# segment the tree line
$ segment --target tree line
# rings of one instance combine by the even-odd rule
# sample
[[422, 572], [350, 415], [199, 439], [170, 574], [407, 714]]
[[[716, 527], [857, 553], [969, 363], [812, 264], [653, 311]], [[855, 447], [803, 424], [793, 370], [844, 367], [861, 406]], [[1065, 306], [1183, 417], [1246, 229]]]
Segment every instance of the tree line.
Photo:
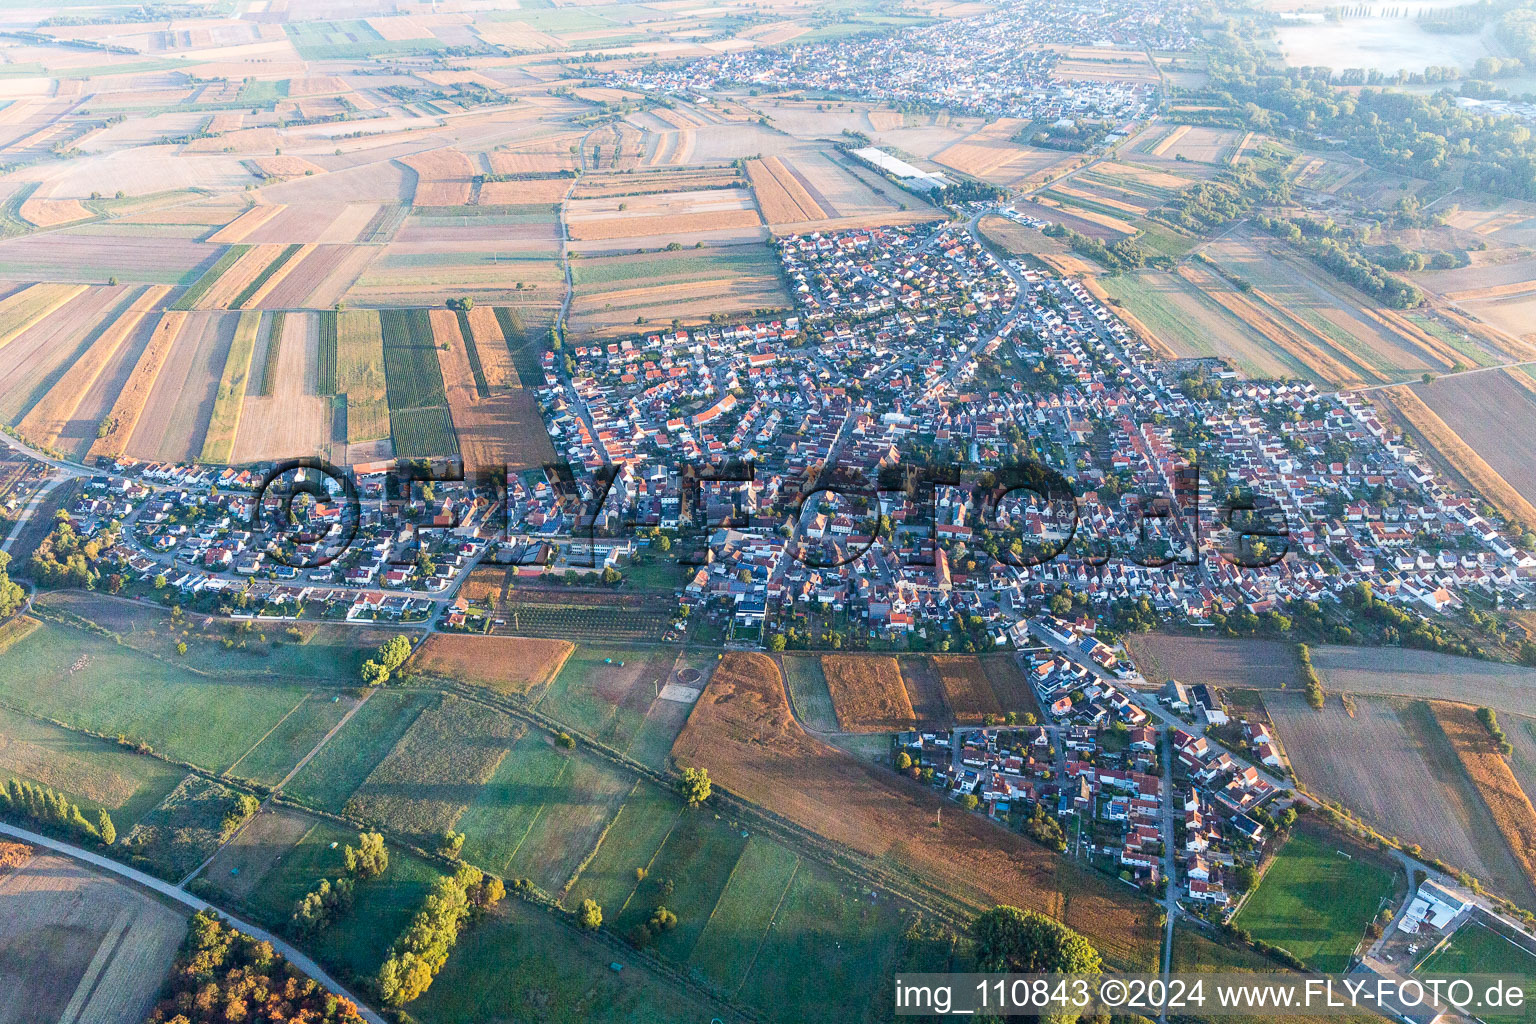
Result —
[[54, 789], [12, 777], [0, 790], [0, 814], [7, 814], [27, 820], [47, 831], [58, 833], [74, 840], [111, 846], [116, 841], [116, 829], [108, 812], [104, 809], [99, 810], [95, 824], [88, 820], [78, 805]]

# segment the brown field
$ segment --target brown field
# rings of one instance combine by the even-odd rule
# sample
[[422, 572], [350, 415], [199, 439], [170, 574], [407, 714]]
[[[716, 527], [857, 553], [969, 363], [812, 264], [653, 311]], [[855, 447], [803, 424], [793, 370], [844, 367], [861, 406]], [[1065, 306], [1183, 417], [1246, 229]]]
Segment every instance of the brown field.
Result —
[[[277, 244], [261, 244], [253, 246], [228, 267], [196, 302], [196, 309], [229, 309], [231, 303], [281, 255], [285, 247]], [[295, 261], [290, 259], [284, 270]]]
[[144, 406], [127, 447], [127, 455], [151, 461], [192, 461], [198, 456], [211, 417], [222, 373], [240, 315], [205, 312], [191, 314], [177, 335]]
[[1046, 194], [1040, 194], [1032, 197], [1031, 202], [1051, 212], [1044, 217], [1053, 220], [1062, 220], [1054, 214], [1064, 214], [1118, 235], [1133, 235], [1138, 230], [1136, 226], [1118, 218], [1079, 206], [1073, 205]]
[[526, 694], [551, 682], [576, 648], [566, 640], [501, 636], [476, 636], [436, 632], [417, 649], [404, 670], [409, 673], [486, 687], [504, 694]]
[[1414, 385], [1411, 391], [1484, 460], [1489, 467], [1529, 504], [1536, 504], [1536, 433], [1529, 428], [1536, 413], [1536, 381], [1517, 369], [1463, 375], [1439, 379], [1431, 385]]
[[58, 309], [33, 323], [7, 346], [0, 361], [0, 418], [15, 424], [30, 408], [34, 398], [59, 374], [64, 372], [75, 353], [94, 336], [105, 330], [115, 316], [125, 311], [133, 295], [132, 288], [125, 286], [109, 286], [87, 289]]
[[301, 291], [307, 292], [312, 282], [331, 270], [345, 254], [340, 247], [326, 247], [326, 267], [306, 268], [302, 276], [295, 273], [299, 266], [315, 254], [317, 247], [312, 242], [303, 245], [254, 292], [240, 305], [241, 309], [256, 309], [281, 306], [281, 304], [266, 302], [275, 290], [293, 276]]
[[520, 380], [494, 309], [487, 306], [474, 306], [467, 315], [476, 351], [487, 383], [492, 388], [510, 387], [515, 388], [521, 387]]
[[900, 660], [900, 674], [919, 726], [948, 727], [956, 721], [947, 704], [942, 683], [931, 659], [924, 655], [904, 656]]
[[0, 351], [34, 325], [42, 322], [69, 302], [86, 291], [87, 286], [43, 283], [28, 286], [5, 297], [0, 303]]
[[1302, 692], [1265, 692], [1263, 704], [1298, 777], [1309, 791], [1341, 802], [1373, 826], [1471, 873], [1500, 892], [1525, 899], [1531, 894], [1524, 872], [1508, 848], [1488, 808], [1427, 702], [1394, 698], [1354, 697], [1352, 715], [1331, 691], [1321, 712], [1307, 705]]
[[534, 179], [485, 182], [480, 191], [478, 205], [485, 206], [556, 204], [562, 202], [571, 186], [571, 179], [564, 178]]
[[583, 133], [572, 132], [548, 138], [536, 143], [493, 152], [489, 156], [492, 172], [499, 174], [542, 173], [574, 170], [576, 166], [576, 155], [569, 150], [580, 138]]
[[947, 701], [957, 720], [962, 723], [978, 723], [987, 715], [1001, 716], [1005, 710], [1022, 710], [1013, 708], [1004, 709], [993, 691], [991, 683], [978, 658], [964, 655], [934, 655], [932, 659], [941, 681]]
[[373, 253], [348, 245], [320, 245], [310, 244], [301, 249], [255, 294], [246, 302], [243, 308], [268, 310], [331, 307], [362, 270], [359, 256], [364, 261], [372, 257]]
[[1501, 714], [1529, 714], [1532, 693], [1536, 693], [1536, 670], [1528, 667], [1403, 648], [1372, 648], [1356, 646], [1320, 646], [1311, 648], [1312, 660], [1326, 691], [1456, 701], [1491, 707]]
[[878, 655], [824, 655], [821, 660], [821, 666], [830, 692], [840, 728], [846, 732], [883, 732], [911, 729], [916, 717], [895, 658]]
[[1147, 151], [1150, 155], [1161, 156], [1167, 153], [1170, 148], [1181, 140], [1191, 130], [1190, 126], [1185, 125], [1176, 127], [1167, 133]]
[[598, 240], [642, 237], [758, 226], [762, 223], [746, 190], [718, 189], [706, 191], [664, 193], [620, 198], [574, 200], [567, 206], [566, 219], [572, 238], [578, 240]]
[[777, 157], [768, 157], [761, 159], [747, 161], [747, 168], [763, 218], [771, 225], [821, 220], [827, 215]]
[[1148, 682], [1159, 685], [1173, 678], [1189, 684], [1207, 683], [1223, 687], [1236, 687], [1266, 690], [1301, 687], [1295, 646], [1281, 641], [1208, 637], [1189, 637], [1155, 632], [1129, 635], [1126, 640], [1135, 665]]
[[502, 467], [528, 468], [554, 463], [555, 454], [532, 392], [521, 388], [493, 388], [488, 396], [479, 394], [455, 313], [447, 310], [431, 310], [430, 315], [451, 416], [466, 471], [498, 470]]
[[1012, 653], [993, 655], [981, 655], [979, 660], [1003, 712], [1032, 713], [1043, 720], [1043, 716], [1032, 686], [1020, 668]]
[[318, 165], [302, 157], [286, 155], [253, 157], [250, 162], [260, 176], [264, 178], [288, 178], [323, 173], [324, 169]]
[[929, 159], [966, 174], [1004, 185], [1018, 186], [1050, 169], [1069, 163], [1077, 156], [1067, 152], [1038, 148], [1013, 142], [1013, 138], [1024, 125], [1022, 120], [1006, 118], [987, 125], [934, 153]]
[[792, 718], [780, 673], [770, 657], [759, 653], [727, 652], [672, 750], [678, 765], [707, 767], [716, 785], [856, 853], [871, 864], [940, 889], [971, 906], [986, 907], [1001, 903], [1048, 913], [1084, 934], [1110, 963], [1122, 969], [1152, 969], [1157, 953], [1156, 910], [1151, 903], [1076, 867], [1016, 833], [1002, 829], [978, 815], [959, 812], [938, 793], [895, 774], [886, 766], [863, 762], [805, 734]]
[[208, 237], [209, 242], [220, 244], [233, 244], [241, 242], [255, 230], [284, 211], [286, 207], [281, 204], [255, 206], [245, 211], [223, 228]]
[[0, 972], [6, 983], [0, 987], [0, 1021], [22, 1024], [39, 1021], [137, 1021], [147, 1018], [186, 931], [185, 916], [137, 889], [54, 853], [40, 852], [0, 881], [0, 902], [7, 910], [0, 918]]
[[1409, 424], [1431, 449], [1441, 457], [1440, 461], [1452, 468], [1505, 517], [1527, 529], [1536, 529], [1536, 507], [1512, 486], [1423, 401], [1413, 389], [1406, 387], [1393, 387], [1374, 392], [1373, 397], [1379, 400]]
[[19, 212], [23, 219], [37, 227], [48, 228], [91, 218], [97, 215], [76, 199], [54, 199], [33, 197], [26, 200], [21, 206]]
[[1487, 805], [1514, 858], [1523, 870], [1527, 883], [1524, 902], [1529, 906], [1536, 897], [1536, 809], [1517, 781], [1507, 761], [1500, 753], [1488, 731], [1476, 717], [1475, 709], [1465, 704], [1437, 703], [1432, 705], [1435, 717], [1456, 751], [1466, 772]]
[[241, 430], [237, 433], [231, 462], [237, 464], [328, 454], [332, 440], [333, 410], [331, 398], [315, 393], [319, 322], [315, 314], [289, 313], [285, 318], [281, 337], [268, 337], [267, 346], [279, 345], [276, 371], [270, 381], [264, 379], [265, 349], [259, 349], [253, 364], [253, 373], [263, 374], [261, 394], [248, 389], [241, 411]]
[[115, 458], [123, 456], [166, 360], [189, 314], [169, 310], [162, 315], [144, 351], [104, 422], [108, 425], [108, 432], [92, 444], [89, 453], [90, 457]]
[[732, 167], [703, 167], [699, 168], [682, 168], [621, 174], [585, 174], [576, 180], [573, 199], [593, 199], [655, 193], [669, 193], [706, 190], [739, 183], [744, 186], [746, 181], [741, 172]]
[[169, 286], [149, 286], [135, 299], [126, 312], [110, 324], [90, 347], [75, 360], [44, 397], [36, 404], [19, 425], [19, 430], [34, 443], [45, 448], [52, 448], [69, 427], [82, 402], [142, 320], [161, 303], [170, 290]]
[[420, 206], [462, 206], [471, 202], [472, 178], [477, 173], [469, 158], [457, 150], [443, 148], [401, 157], [399, 161], [417, 174], [417, 181], [413, 203]]

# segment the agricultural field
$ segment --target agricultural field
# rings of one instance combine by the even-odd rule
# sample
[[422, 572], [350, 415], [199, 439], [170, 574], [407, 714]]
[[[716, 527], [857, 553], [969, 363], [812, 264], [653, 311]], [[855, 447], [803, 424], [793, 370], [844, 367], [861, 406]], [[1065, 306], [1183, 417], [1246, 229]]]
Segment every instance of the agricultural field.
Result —
[[187, 313], [167, 312], [161, 316], [144, 348], [102, 421], [99, 436], [91, 443], [89, 455], [114, 458], [124, 455], [151, 395], [157, 378], [166, 361], [187, 318]]
[[1375, 648], [1355, 646], [1321, 646], [1311, 648], [1310, 656], [1326, 691], [1466, 702], [1475, 706], [1488, 706], [1502, 714], [1529, 714], [1531, 689], [1536, 686], [1536, 669], [1479, 659], [1466, 658], [1403, 648]]
[[262, 321], [261, 313], [249, 312], [240, 315], [219, 382], [199, 461], [210, 463], [227, 463], [231, 460], [244, 402], [249, 384], [252, 362]]
[[762, 653], [726, 653], [672, 751], [678, 764], [707, 766], [715, 783], [847, 848], [868, 861], [894, 867], [942, 888], [958, 899], [980, 906], [1002, 902], [1051, 914], [1086, 935], [1110, 962], [1124, 966], [1149, 967], [1155, 962], [1158, 939], [1153, 905], [1069, 863], [1025, 839], [973, 814], [943, 815], [941, 826], [933, 823], [942, 797], [895, 775], [888, 767], [858, 760], [803, 733], [790, 714], [783, 679], [773, 661]]
[[526, 695], [536, 690], [543, 691], [561, 670], [576, 647], [565, 640], [493, 636], [476, 636], [434, 633], [418, 648], [403, 671], [412, 675], [486, 687], [499, 693]]
[[513, 635], [553, 637], [572, 640], [616, 643], [659, 640], [668, 632], [676, 606], [669, 596], [630, 593], [516, 587], [508, 589], [497, 610], [505, 625], [496, 627], [497, 631]]
[[532, 393], [520, 386], [491, 385], [480, 351], [501, 355], [491, 363], [503, 381], [509, 376], [511, 357], [490, 309], [490, 326], [497, 329], [494, 337], [485, 336], [483, 342], [476, 340], [468, 315], [437, 309], [429, 311], [431, 329], [436, 343], [448, 407], [466, 473], [500, 471], [504, 468], [522, 469], [553, 464], [558, 460]]
[[[839, 727], [836, 711], [819, 656], [812, 655], [791, 655], [782, 656], [781, 662], [786, 682], [788, 696], [796, 716], [804, 726], [812, 732], [829, 733], [838, 731]], [[903, 680], [907, 680], [907, 672], [902, 670]], [[914, 699], [914, 708], [918, 705]]]
[[1479, 879], [1501, 894], [1529, 903], [1532, 890], [1516, 855], [1512, 852], [1478, 783], [1471, 777], [1429, 703], [1392, 698], [1350, 697], [1353, 713], [1331, 692], [1322, 711], [1310, 709], [1300, 692], [1266, 693], [1263, 704], [1299, 779], [1313, 794], [1339, 801], [1386, 835], [1395, 835]]
[[600, 337], [634, 333], [637, 320], [667, 324], [675, 317], [688, 325], [707, 322], [710, 314], [742, 314], [757, 309], [786, 309], [791, 304], [781, 282], [777, 262], [767, 245], [749, 244], [654, 252], [620, 256], [586, 257], [573, 262], [576, 296], [571, 309], [571, 329]]
[[19, 1022], [65, 1020], [144, 1020], [152, 1008], [186, 932], [186, 915], [140, 890], [56, 854], [38, 851], [16, 869], [0, 874], [0, 901], [8, 910], [0, 921], [0, 962], [5, 983], [0, 992], [0, 1020]]
[[679, 659], [679, 649], [664, 647], [634, 647], [582, 642], [567, 659], [555, 679], [536, 697], [534, 706], [540, 713], [616, 749], [624, 750], [635, 738], [647, 713], [663, 687], [674, 681], [674, 669]]
[[734, 188], [656, 193], [646, 195], [572, 200], [565, 216], [572, 239], [579, 241], [598, 241], [656, 237], [692, 242], [726, 232], [737, 238], [763, 238], [766, 234], [758, 229], [763, 222], [746, 190]]
[[1004, 186], [1016, 187], [1074, 159], [1072, 154], [1019, 144], [1012, 140], [1025, 125], [1017, 119], [1006, 118], [988, 124], [931, 156], [934, 162], [980, 179]]
[[821, 660], [821, 667], [836, 713], [839, 728], [845, 732], [885, 732], [905, 730], [913, 727], [916, 717], [903, 680], [901, 670], [895, 658], [881, 655], [824, 655]]
[[1193, 637], [1154, 632], [1130, 635], [1126, 641], [1136, 667], [1148, 682], [1159, 685], [1173, 678], [1188, 684], [1208, 683], [1225, 688], [1274, 689], [1297, 688], [1301, 686], [1295, 645], [1281, 641], [1209, 637]]
[[395, 455], [403, 457], [423, 457], [452, 455], [458, 452], [431, 323], [426, 310], [382, 310], [379, 315], [382, 330], [383, 352], [391, 435]]
[[[354, 444], [389, 437], [390, 425], [380, 313], [369, 310], [321, 313], [319, 344], [323, 353], [329, 340], [334, 353], [333, 378], [328, 389], [323, 379], [319, 389], [346, 398], [347, 444]], [[322, 355], [320, 364], [327, 362]]]
[[325, 314], [303, 313], [273, 314], [254, 355], [252, 378], [260, 386], [247, 388], [240, 414], [241, 428], [236, 435], [230, 461], [235, 465], [329, 453], [332, 443], [333, 416], [332, 399], [317, 392], [320, 320]]
[[1394, 869], [1363, 848], [1350, 844], [1332, 832], [1298, 829], [1265, 869], [1261, 884], [1244, 905], [1234, 922], [1258, 939], [1287, 949], [1316, 971], [1329, 972], [1343, 971], [1371, 921], [1405, 884]]
[[434, 700], [430, 694], [382, 690], [373, 694], [351, 719], [299, 772], [284, 790], [288, 795], [318, 809], [340, 814], [352, 795]]
[[238, 806], [239, 791], [196, 775], [188, 775], [161, 803], [141, 819], [122, 841], [126, 847], [147, 860], [148, 870], [170, 881], [179, 881], [210, 858], [228, 836], [223, 824]]
[[[195, 461], [202, 449], [203, 441], [217, 402], [220, 382], [242, 316], [215, 312], [194, 312], [186, 316], [153, 380], [152, 388], [141, 410], [125, 450], [128, 455], [147, 460]], [[125, 409], [124, 422], [131, 416]]]
[[[1527, 502], [1536, 505], [1536, 462], [1536, 440], [1527, 428], [1536, 409], [1536, 380], [1516, 370], [1496, 370], [1488, 372], [1456, 376], [1412, 387], [1413, 393], [1497, 474]], [[1458, 451], [1444, 451], [1446, 457], [1461, 464], [1465, 457]]]
[[1473, 708], [1466, 705], [1440, 702], [1433, 705], [1435, 717], [1487, 807], [1515, 862], [1525, 875], [1525, 905], [1536, 905], [1536, 810], [1516, 779], [1507, 760], [1501, 753], [1488, 730], [1478, 719]]
[[993, 691], [990, 679], [978, 658], [964, 655], [948, 656], [936, 655], [931, 658], [943, 688], [944, 700], [958, 722], [966, 724], [980, 723], [988, 716], [1001, 718], [1006, 711], [1028, 709], [1004, 708]]

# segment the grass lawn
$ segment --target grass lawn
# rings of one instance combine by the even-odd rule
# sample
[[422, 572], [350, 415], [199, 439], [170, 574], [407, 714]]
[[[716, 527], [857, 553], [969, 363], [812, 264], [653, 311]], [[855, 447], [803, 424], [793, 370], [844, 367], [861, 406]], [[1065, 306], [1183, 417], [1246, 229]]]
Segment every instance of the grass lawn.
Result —
[[1416, 973], [1457, 976], [1471, 974], [1519, 975], [1525, 977], [1526, 1005], [1521, 1012], [1504, 1015], [1485, 1015], [1491, 1021], [1536, 1020], [1536, 966], [1536, 957], [1480, 923], [1467, 922], [1448, 941], [1423, 961], [1416, 969]]
[[605, 908], [608, 914], [616, 916], [638, 884], [636, 870], [648, 868], [682, 812], [682, 801], [673, 793], [648, 782], [641, 782], [624, 803], [589, 861], [566, 896], [565, 905], [575, 908], [583, 899], [591, 898]]
[[423, 709], [436, 699], [430, 694], [380, 690], [374, 694], [341, 731], [328, 742], [293, 780], [285, 791], [292, 797], [333, 813], [339, 813], [351, 795], [414, 722]]
[[751, 967], [763, 938], [786, 891], [801, 865], [800, 857], [785, 846], [769, 840], [752, 838], [743, 852], [690, 958], [690, 965], [708, 976], [726, 991], [734, 992], [742, 983]]
[[633, 780], [601, 760], [555, 746], [542, 732], [531, 730], [521, 736], [459, 819], [456, 828], [467, 835], [463, 856], [468, 861], [503, 877], [528, 877], [546, 891], [558, 894], [593, 847], [634, 786]]
[[274, 787], [338, 723], [355, 701], [350, 698], [344, 698], [332, 691], [319, 691], [312, 694], [290, 715], [231, 768], [230, 774]]
[[1315, 970], [1327, 972], [1342, 971], [1370, 921], [1396, 885], [1393, 871], [1367, 858], [1358, 847], [1338, 852], [1345, 844], [1330, 835], [1297, 830], [1280, 851], [1234, 922], [1254, 936], [1289, 950]]
[[668, 958], [685, 964], [721, 895], [748, 840], [738, 828], [717, 818], [707, 809], [685, 810], [622, 912], [617, 908], [605, 912], [605, 920], [613, 920], [619, 933], [627, 936], [636, 925], [644, 924], [658, 906], [664, 906], [677, 915], [678, 925], [656, 937], [653, 948]]
[[6, 671], [0, 674], [0, 698], [28, 713], [107, 735], [125, 734], [171, 756], [217, 772], [225, 770], [303, 700], [307, 687], [276, 681], [244, 681], [200, 675], [147, 656], [93, 633], [49, 622], [6, 652]]
[[[1290, 973], [1284, 968], [1251, 949], [1240, 949], [1220, 944], [1207, 938], [1191, 925], [1181, 924], [1174, 932], [1171, 968], [1174, 973], [1197, 971], [1232, 973], [1281, 974]], [[1330, 1016], [1321, 1014], [1315, 1017], [1301, 1016], [1286, 1016], [1287, 1024], [1382, 1024], [1383, 1018], [1369, 1014], [1349, 1016]], [[1270, 1024], [1262, 1018], [1227, 1016], [1209, 1018], [1197, 1015], [1181, 1015], [1182, 1024], [1253, 1024]]]
[[167, 796], [184, 777], [184, 771], [157, 759], [128, 752], [114, 743], [61, 728], [0, 708], [0, 782], [13, 777], [52, 787], [80, 806], [87, 819], [94, 823], [98, 809], [109, 811], [119, 832], [123, 833]]
[[902, 935], [907, 923], [893, 902], [879, 898], [810, 863], [802, 863], [779, 905], [772, 927], [766, 932], [751, 971], [736, 995], [761, 1009], [773, 1019], [800, 1024], [833, 1023], [860, 1018], [869, 1006], [887, 1005], [889, 983], [903, 948]]
[[550, 917], [546, 912], [510, 897], [485, 919], [464, 931], [445, 967], [428, 992], [408, 1008], [414, 1018], [439, 1024], [483, 1024], [490, 1021], [538, 1021], [544, 1024], [674, 1024], [681, 1021], [706, 1022], [720, 1015], [713, 1007], [698, 1004], [679, 989], [652, 973], [641, 958], [628, 951], [620, 952]]

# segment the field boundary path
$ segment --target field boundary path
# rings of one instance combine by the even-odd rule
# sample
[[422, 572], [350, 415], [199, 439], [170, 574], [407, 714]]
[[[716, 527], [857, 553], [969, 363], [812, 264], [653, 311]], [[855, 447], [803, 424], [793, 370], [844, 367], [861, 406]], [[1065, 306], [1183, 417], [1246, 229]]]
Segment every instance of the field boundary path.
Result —
[[0, 822], [0, 834], [51, 850], [118, 876], [196, 911], [213, 910], [238, 930], [270, 944], [296, 967], [333, 992], [353, 1002], [362, 1016], [371, 1024], [386, 1024], [384, 1019], [331, 977], [309, 957], [277, 936], [226, 912], [172, 884], [84, 849]]

